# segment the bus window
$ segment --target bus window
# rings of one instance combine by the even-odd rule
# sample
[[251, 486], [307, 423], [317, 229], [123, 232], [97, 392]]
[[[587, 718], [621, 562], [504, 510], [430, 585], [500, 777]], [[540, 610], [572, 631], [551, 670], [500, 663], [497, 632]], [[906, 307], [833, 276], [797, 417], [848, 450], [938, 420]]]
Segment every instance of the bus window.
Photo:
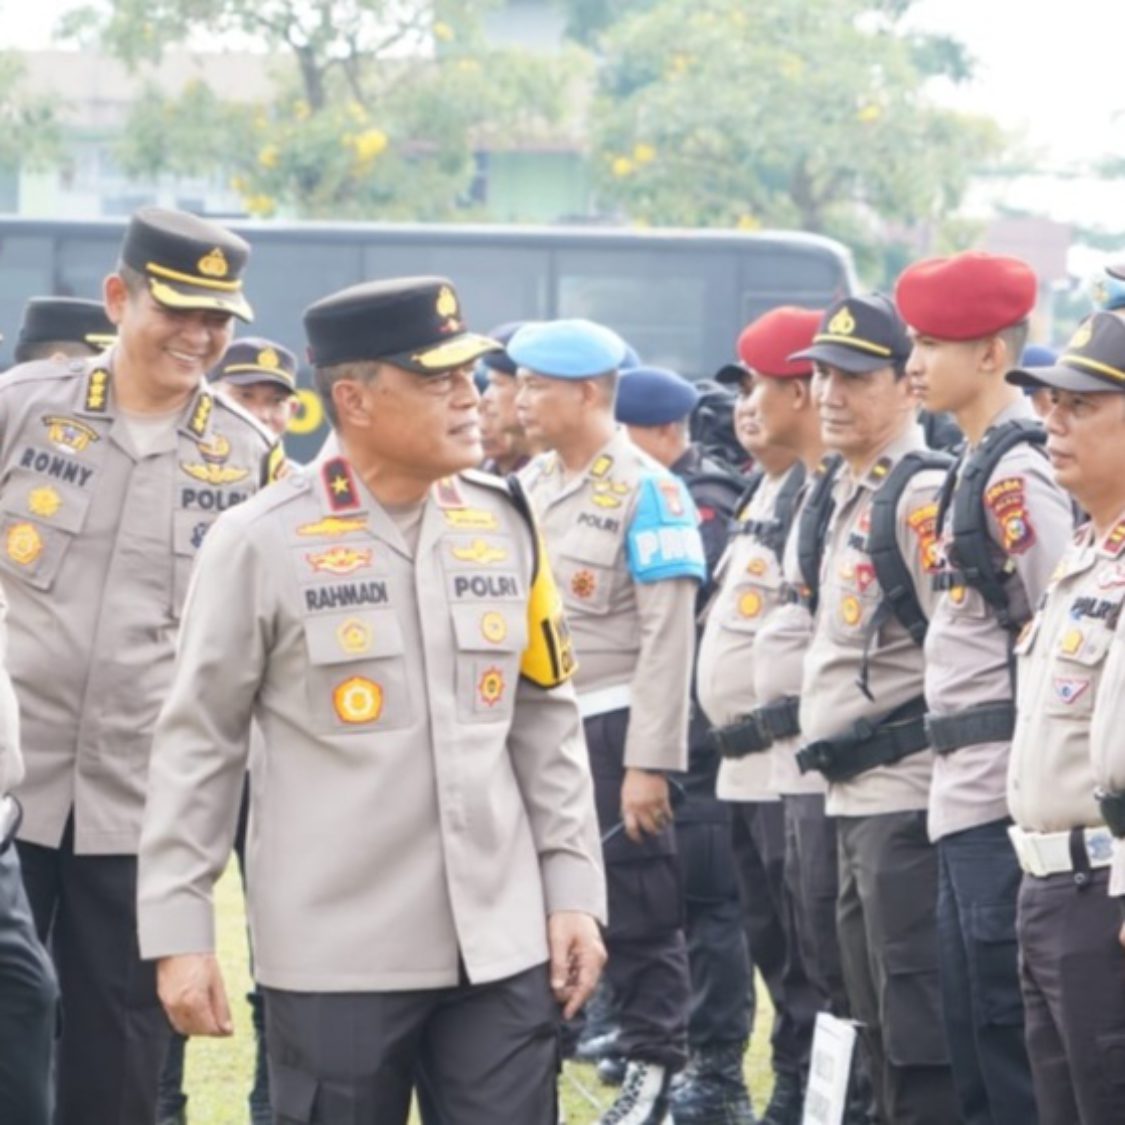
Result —
[[509, 321], [547, 318], [549, 314], [547, 265], [550, 251], [533, 246], [512, 248], [489, 245], [483, 241], [478, 245], [439, 244], [436, 233], [415, 247], [392, 243], [365, 249], [365, 276], [369, 278], [424, 274], [446, 276], [454, 282], [465, 308], [467, 321], [472, 329], [482, 332]]
[[99, 301], [103, 294], [103, 283], [105, 278], [116, 269], [121, 236], [115, 232], [108, 232], [103, 236], [95, 235], [88, 237], [62, 237], [58, 239], [56, 250], [57, 271], [53, 295], [70, 296]]
[[53, 251], [53, 237], [4, 233], [0, 238], [0, 330], [6, 338], [6, 347], [9, 353], [16, 334], [24, 305], [31, 296], [52, 294]]
[[699, 360], [710, 353], [710, 343], [729, 321], [734, 289], [733, 255], [729, 253], [704, 253], [697, 250], [658, 250], [621, 246], [603, 250], [560, 250], [556, 253], [558, 317], [584, 317], [605, 323], [620, 333], [647, 364], [663, 366], [689, 374], [710, 374]]

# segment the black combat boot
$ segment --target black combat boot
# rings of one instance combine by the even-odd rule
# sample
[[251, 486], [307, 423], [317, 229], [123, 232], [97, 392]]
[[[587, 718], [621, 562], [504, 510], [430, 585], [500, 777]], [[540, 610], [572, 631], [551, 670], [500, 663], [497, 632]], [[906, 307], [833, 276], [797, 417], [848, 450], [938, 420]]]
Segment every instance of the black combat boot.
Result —
[[674, 1125], [754, 1125], [755, 1119], [743, 1072], [743, 1062], [746, 1044], [741, 1041], [707, 1046], [696, 1050], [680, 1081], [675, 1084], [670, 1097], [670, 1107]]
[[631, 1059], [627, 1064], [623, 1083], [615, 1101], [597, 1121], [597, 1125], [672, 1125], [668, 1114], [668, 1092], [672, 1075], [668, 1068], [657, 1063]]

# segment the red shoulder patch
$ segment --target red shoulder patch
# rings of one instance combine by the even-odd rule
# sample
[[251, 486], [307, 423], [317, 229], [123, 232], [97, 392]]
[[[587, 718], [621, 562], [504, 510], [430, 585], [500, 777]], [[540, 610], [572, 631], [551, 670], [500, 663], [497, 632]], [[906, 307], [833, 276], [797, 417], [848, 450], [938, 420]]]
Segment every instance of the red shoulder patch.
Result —
[[937, 518], [938, 506], [937, 502], [930, 502], [911, 511], [907, 518], [908, 525], [918, 539], [921, 562], [926, 573], [934, 573], [940, 569], [940, 557], [937, 533]]
[[1022, 554], [1035, 543], [1036, 537], [1027, 508], [1024, 481], [1022, 477], [1010, 477], [999, 481], [989, 487], [984, 496], [985, 504], [994, 515], [1001, 529], [1002, 541], [1001, 545], [1007, 554]]

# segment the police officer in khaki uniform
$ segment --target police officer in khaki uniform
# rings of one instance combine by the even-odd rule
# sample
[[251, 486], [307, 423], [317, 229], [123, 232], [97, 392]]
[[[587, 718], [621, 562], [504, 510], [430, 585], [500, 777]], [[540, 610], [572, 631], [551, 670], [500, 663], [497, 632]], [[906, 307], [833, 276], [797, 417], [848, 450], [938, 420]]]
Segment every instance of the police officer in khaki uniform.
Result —
[[[292, 352], [271, 340], [258, 337], [244, 337], [231, 343], [208, 377], [212, 388], [246, 411], [281, 441], [296, 410], [297, 362]], [[158, 1104], [158, 1125], [180, 1125], [186, 1118], [187, 1098], [183, 1091], [185, 1037], [174, 1031], [161, 1074]], [[248, 995], [256, 1037], [256, 1049], [253, 1085], [248, 1099], [252, 1125], [268, 1125], [272, 1120], [269, 1101], [262, 1001], [259, 991], [253, 987]], [[250, 793], [246, 787], [240, 803], [234, 846], [245, 881], [245, 846]], [[259, 731], [255, 727], [251, 735], [251, 753], [261, 752]]]
[[[1050, 388], [1052, 407], [1046, 419], [1048, 452], [1058, 480], [1091, 516], [1061, 560], [1038, 612], [1019, 642], [1017, 723], [1009, 761], [1008, 800], [1013, 819], [1012, 838], [1023, 872], [1017, 918], [1028, 1049], [1041, 1125], [1107, 1125], [1121, 1121], [1125, 1099], [1122, 1082], [1125, 1041], [1125, 954], [1117, 940], [1121, 923], [1119, 906], [1107, 895], [1113, 846], [1096, 797], [1096, 776], [1091, 760], [1091, 720], [1100, 711], [1093, 754], [1105, 761], [1106, 719], [1120, 709], [1119, 670], [1107, 679], [1108, 654], [1120, 646], [1120, 622], [1125, 600], [1125, 324], [1115, 313], [1100, 312], [1081, 325], [1055, 367], [1013, 370], [1007, 378], [1018, 385]], [[1122, 731], [1118, 725], [1109, 737], [1119, 746]]]
[[738, 341], [740, 363], [719, 372], [720, 382], [737, 378], [740, 392], [734, 415], [735, 435], [757, 464], [756, 484], [737, 514], [731, 541], [717, 574], [718, 592], [709, 610], [700, 646], [696, 686], [701, 704], [712, 725], [712, 738], [721, 756], [715, 792], [731, 805], [733, 843], [742, 891], [751, 956], [768, 986], [775, 1014], [772, 1042], [775, 1079], [773, 1097], [763, 1120], [773, 1125], [799, 1122], [818, 999], [805, 973], [795, 925], [794, 904], [785, 885], [785, 833], [782, 804], [771, 784], [771, 744], [774, 734], [783, 735], [784, 709], [764, 718], [754, 691], [754, 670], [759, 661], [773, 656], [758, 645], [759, 630], [781, 605], [781, 552], [804, 485], [806, 467], [790, 442], [812, 371], [809, 361], [789, 361], [789, 355], [810, 344], [821, 313], [813, 310], [785, 307], [770, 311], [746, 327]]
[[50, 1066], [52, 1042], [56, 1026], [57, 985], [49, 957], [36, 933], [23, 885], [14, 841], [20, 818], [20, 805], [10, 792], [20, 781], [23, 771], [19, 745], [18, 705], [6, 667], [7, 628], [6, 624], [7, 602], [0, 588], [0, 1103], [4, 1120], [29, 1125], [50, 1125]]
[[51, 947], [59, 977], [64, 1015], [57, 1059], [58, 1125], [152, 1121], [158, 1073], [168, 1035], [150, 971], [138, 959], [135, 929], [135, 870], [151, 735], [170, 678], [176, 632], [194, 555], [218, 513], [251, 496], [266, 479], [271, 441], [256, 423], [213, 397], [201, 384], [230, 339], [232, 316], [251, 316], [240, 286], [249, 248], [240, 238], [192, 215], [154, 209], [136, 213], [126, 231], [119, 268], [105, 283], [106, 308], [120, 335], [108, 355], [66, 363], [43, 361], [14, 368], [0, 384], [0, 567], [10, 601], [10, 669], [20, 703], [26, 776], [17, 791], [25, 813], [19, 837], [23, 876], [38, 931]]
[[[697, 700], [693, 700], [689, 734], [688, 771], [673, 780], [683, 792], [675, 811], [677, 848], [682, 870], [686, 937], [692, 990], [688, 1034], [690, 1061], [673, 1082], [669, 1108], [677, 1125], [704, 1125], [718, 1119], [726, 1125], [748, 1125], [754, 1120], [742, 1065], [754, 1010], [754, 989], [731, 839], [730, 805], [714, 795], [720, 760]], [[727, 545], [731, 520], [746, 483], [689, 440], [689, 421], [700, 394], [690, 381], [667, 369], [642, 366], [622, 371], [614, 412], [636, 445], [684, 481], [700, 515], [700, 531], [709, 577], [699, 588], [696, 605], [701, 614], [715, 592], [713, 577]]]
[[571, 1014], [594, 987], [604, 955], [596, 921], [604, 915], [604, 884], [562, 607], [522, 495], [488, 476], [458, 473], [481, 459], [472, 362], [494, 344], [466, 331], [454, 287], [442, 278], [413, 278], [358, 285], [313, 304], [304, 317], [319, 389], [339, 436], [339, 453], [296, 473], [218, 522], [205, 545], [187, 608], [174, 681], [157, 732], [141, 848], [139, 915], [142, 953], [158, 960], [160, 995], [175, 1026], [186, 1034], [230, 1034], [230, 1016], [213, 947], [212, 887], [228, 859], [252, 718], [261, 725], [266, 752], [251, 760], [248, 903], [256, 976], [265, 993], [273, 1107], [278, 1121], [357, 1125], [405, 1125], [416, 1079], [438, 1121], [494, 1123], [499, 1108], [514, 1121], [548, 1125], [554, 1118], [559, 1005]]
[[38, 297], [30, 300], [25, 307], [14, 351], [15, 364], [21, 364], [43, 359], [84, 358], [99, 354], [113, 344], [116, 338], [116, 327], [110, 320], [102, 303], [74, 298]]
[[609, 892], [608, 977], [619, 1012], [621, 1030], [616, 1049], [629, 1061], [618, 1099], [600, 1120], [602, 1125], [659, 1125], [664, 1121], [670, 1075], [684, 1063], [689, 1001], [689, 978], [682, 923], [682, 895], [666, 773], [686, 768], [695, 595], [706, 570], [695, 508], [682, 482], [634, 446], [613, 421], [617, 371], [627, 351], [622, 339], [605, 327], [579, 320], [526, 325], [512, 337], [507, 350], [520, 369], [517, 405], [528, 436], [553, 450], [533, 461], [523, 473], [566, 604], [579, 665], [576, 680], [595, 786]]
[[1042, 448], [1044, 436], [1024, 395], [1003, 380], [1022, 352], [1038, 289], [1034, 272], [1022, 261], [975, 252], [913, 264], [899, 279], [895, 296], [914, 338], [908, 373], [925, 407], [954, 415], [967, 445], [945, 486], [940, 507], [941, 564], [933, 583], [940, 594], [925, 641], [928, 729], [935, 754], [928, 829], [939, 850], [938, 918], [942, 1007], [962, 1118], [969, 1125], [1003, 1125], [1009, 1121], [1035, 1122], [1036, 1109], [1025, 1045], [1018, 973], [1015, 919], [1020, 870], [1008, 838], [1007, 761], [1014, 721], [1014, 641], [1038, 604], [1074, 527], [1069, 499], [1054, 480]]
[[843, 455], [825, 547], [814, 632], [806, 657], [800, 702], [801, 766], [819, 769], [829, 781], [825, 811], [836, 817], [840, 868], [838, 926], [846, 990], [866, 1052], [880, 1113], [885, 1121], [945, 1125], [958, 1117], [939, 1009], [936, 923], [937, 861], [925, 825], [932, 761], [923, 726], [921, 631], [933, 602], [936, 495], [945, 470], [926, 468], [915, 400], [904, 371], [910, 340], [891, 302], [874, 298], [859, 305], [843, 299], [827, 311], [817, 343], [833, 346], [830, 357], [815, 359], [814, 386], [825, 444]]

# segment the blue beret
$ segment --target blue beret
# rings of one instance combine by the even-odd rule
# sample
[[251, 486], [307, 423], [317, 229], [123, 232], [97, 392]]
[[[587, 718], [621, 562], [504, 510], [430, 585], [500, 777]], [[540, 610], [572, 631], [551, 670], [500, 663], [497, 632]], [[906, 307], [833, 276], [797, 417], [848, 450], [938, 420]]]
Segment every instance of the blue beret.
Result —
[[627, 344], [609, 328], [584, 319], [570, 319], [528, 323], [518, 329], [507, 344], [507, 353], [517, 365], [549, 377], [568, 379], [591, 378], [617, 370], [626, 356]]
[[653, 367], [639, 367], [623, 371], [618, 384], [616, 407], [616, 419], [625, 425], [644, 426], [658, 426], [685, 419], [698, 403], [700, 395], [695, 386], [686, 379], [672, 371]]
[[1024, 349], [1020, 362], [1020, 367], [1053, 367], [1057, 359], [1057, 352], [1048, 346], [1037, 344], [1029, 344]]

